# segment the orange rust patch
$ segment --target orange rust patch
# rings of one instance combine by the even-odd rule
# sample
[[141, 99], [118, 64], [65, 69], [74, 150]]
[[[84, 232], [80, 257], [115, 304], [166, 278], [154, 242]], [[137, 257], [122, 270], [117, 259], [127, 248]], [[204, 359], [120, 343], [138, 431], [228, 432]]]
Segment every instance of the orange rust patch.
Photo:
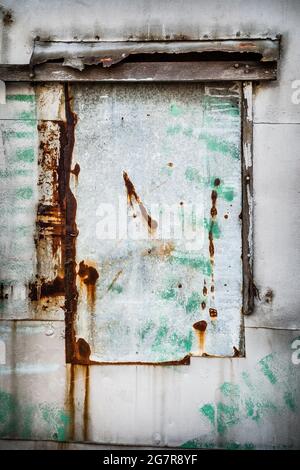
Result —
[[75, 345], [75, 349], [74, 354], [76, 361], [77, 362], [81, 364], [86, 364], [87, 366], [90, 362], [90, 359], [91, 349], [87, 341], [82, 338], [80, 338], [76, 341]]
[[79, 276], [82, 283], [86, 286], [87, 292], [87, 300], [92, 312], [94, 310], [96, 297], [96, 283], [99, 276], [97, 269], [93, 266], [86, 264], [83, 259], [79, 264], [78, 276]]
[[62, 277], [57, 276], [53, 281], [46, 282], [42, 280], [39, 284], [39, 282], [30, 283], [29, 288], [29, 298], [33, 301], [37, 301], [43, 298], [59, 296], [63, 296], [65, 292], [65, 283]]

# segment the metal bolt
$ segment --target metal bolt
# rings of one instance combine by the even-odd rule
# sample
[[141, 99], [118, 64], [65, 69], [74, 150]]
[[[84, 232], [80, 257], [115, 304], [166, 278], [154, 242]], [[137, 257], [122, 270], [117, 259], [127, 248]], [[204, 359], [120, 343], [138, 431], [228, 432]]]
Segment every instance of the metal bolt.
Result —
[[251, 179], [249, 175], [248, 174], [245, 178], [246, 183], [249, 184]]
[[32, 71], [30, 74], [29, 72], [29, 78], [31, 78], [31, 79], [35, 77], [35, 75]]
[[237, 63], [233, 65], [235, 66], [234, 67], [237, 69], [239, 68], [239, 64]]

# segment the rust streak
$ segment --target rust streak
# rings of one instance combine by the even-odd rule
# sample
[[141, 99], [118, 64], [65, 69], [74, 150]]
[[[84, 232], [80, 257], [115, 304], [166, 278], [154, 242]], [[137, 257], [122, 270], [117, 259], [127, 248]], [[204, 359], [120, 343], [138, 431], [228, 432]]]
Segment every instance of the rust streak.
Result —
[[65, 294], [65, 287], [64, 278], [57, 276], [53, 281], [43, 282], [38, 282], [38, 281], [29, 284], [29, 298], [33, 301], [37, 301], [40, 299], [49, 297], [62, 296]]
[[77, 121], [77, 117], [71, 108], [71, 98], [69, 92], [69, 86], [65, 84], [65, 99], [66, 123], [60, 121], [60, 141], [61, 153], [59, 163], [59, 191], [60, 201], [65, 211], [65, 288], [66, 292], [65, 307], [66, 339], [66, 363], [72, 362], [75, 351], [75, 338], [74, 321], [76, 314], [78, 293], [76, 285], [76, 239], [78, 232], [76, 222], [76, 213], [77, 205], [76, 200], [70, 188], [70, 178], [74, 145], [75, 141], [75, 128]]
[[124, 170], [123, 175], [124, 182], [127, 190], [128, 203], [129, 202], [131, 206], [132, 208], [133, 206], [133, 200], [134, 198], [139, 207], [142, 216], [146, 222], [148, 226], [148, 231], [153, 231], [157, 229], [158, 225], [158, 223], [153, 219], [152, 219], [137, 193], [134, 186], [129, 177], [127, 173]]
[[193, 324], [193, 327], [196, 333], [198, 340], [198, 355], [203, 356], [205, 353], [205, 343], [206, 333], [207, 323], [204, 319]]
[[79, 364], [82, 364], [87, 365], [90, 363], [90, 359], [91, 349], [87, 341], [82, 338], [79, 338], [75, 344], [75, 357]]

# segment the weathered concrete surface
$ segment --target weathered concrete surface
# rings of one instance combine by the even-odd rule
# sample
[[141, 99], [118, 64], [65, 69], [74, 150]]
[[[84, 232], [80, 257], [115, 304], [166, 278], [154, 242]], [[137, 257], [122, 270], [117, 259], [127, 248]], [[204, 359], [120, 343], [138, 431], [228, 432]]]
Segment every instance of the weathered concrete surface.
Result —
[[[87, 438], [95, 442], [159, 445], [179, 445], [206, 447], [299, 448], [299, 365], [291, 363], [291, 341], [299, 336], [300, 321], [299, 316], [300, 293], [297, 282], [299, 276], [300, 220], [297, 216], [300, 201], [297, 178], [300, 168], [300, 161], [296, 154], [299, 143], [300, 105], [292, 102], [293, 82], [299, 78], [300, 3], [296, 0], [266, 0], [218, 2], [192, 1], [107, 1], [77, 1], [4, 1], [3, 23], [0, 34], [1, 63], [27, 63], [31, 55], [35, 35], [53, 40], [95, 39], [96, 35], [102, 40], [155, 39], [178, 39], [184, 35], [191, 39], [232, 37], [267, 36], [279, 33], [283, 34], [279, 79], [276, 83], [257, 86], [254, 98], [254, 154], [255, 189], [254, 226], [254, 257], [255, 279], [262, 300], [257, 302], [255, 314], [245, 320], [252, 328], [246, 328], [246, 359], [215, 359], [193, 358], [190, 366], [173, 368], [90, 366], [90, 404], [84, 408], [84, 386], [72, 391], [81, 395], [78, 409], [72, 411], [65, 374], [64, 340], [54, 350], [43, 340], [29, 354], [30, 344], [25, 339], [20, 342], [22, 356], [18, 360], [36, 361], [36, 350], [45, 353], [44, 366], [55, 363], [60, 369], [43, 374], [20, 375], [14, 361], [14, 353], [8, 352], [7, 364], [0, 366], [6, 375], [1, 375], [1, 389], [9, 406], [8, 415], [1, 411], [1, 437], [45, 439]], [[14, 399], [32, 405], [35, 411], [34, 432], [27, 433], [25, 424], [14, 424], [13, 417]], [[55, 413], [50, 425], [40, 412], [42, 402], [69, 415], [76, 414], [77, 430], [72, 434], [60, 434], [69, 418], [61, 418]], [[0, 105], [1, 119], [10, 119], [9, 105]], [[0, 336], [6, 341], [13, 331], [12, 322], [4, 323], [8, 336]], [[50, 378], [56, 383], [55, 393], [48, 394]], [[82, 372], [73, 371], [73, 376], [85, 377]], [[83, 425], [83, 413], [87, 418], [87, 426]], [[263, 325], [281, 330], [263, 329]], [[10, 385], [15, 380], [17, 385], [13, 390]], [[178, 392], [180, 400], [173, 402]]]

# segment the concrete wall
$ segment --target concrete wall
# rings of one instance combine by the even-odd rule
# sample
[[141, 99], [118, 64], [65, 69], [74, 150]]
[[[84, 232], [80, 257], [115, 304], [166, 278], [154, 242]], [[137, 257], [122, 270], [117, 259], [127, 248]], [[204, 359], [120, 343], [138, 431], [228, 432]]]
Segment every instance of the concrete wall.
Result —
[[[6, 363], [0, 366], [0, 431], [2, 438], [68, 441], [72, 434], [71, 416], [75, 416], [74, 441], [86, 440], [94, 443], [111, 444], [238, 448], [300, 448], [300, 365], [295, 354], [292, 362], [292, 344], [300, 335], [300, 290], [297, 285], [300, 267], [300, 219], [298, 215], [300, 196], [298, 177], [300, 169], [300, 105], [292, 103], [292, 82], [300, 78], [300, 2], [296, 0], [262, 0], [196, 1], [116, 0], [54, 1], [38, 0], [12, 1], [1, 0], [4, 22], [0, 33], [1, 63], [28, 63], [31, 54], [33, 38], [38, 35], [42, 39], [94, 39], [96, 35], [102, 40], [193, 38], [267, 37], [278, 33], [282, 34], [282, 51], [277, 82], [255, 86], [254, 107], [254, 270], [255, 283], [260, 293], [254, 313], [245, 319], [246, 337], [246, 358], [224, 359], [192, 358], [190, 366], [172, 367], [128, 366], [90, 366], [87, 370], [78, 365], [73, 371], [65, 365], [64, 324], [61, 320], [52, 322], [3, 320], [0, 325], [2, 344], [6, 349]], [[88, 373], [89, 393], [85, 389]], [[70, 403], [70, 388], [75, 399]]]

